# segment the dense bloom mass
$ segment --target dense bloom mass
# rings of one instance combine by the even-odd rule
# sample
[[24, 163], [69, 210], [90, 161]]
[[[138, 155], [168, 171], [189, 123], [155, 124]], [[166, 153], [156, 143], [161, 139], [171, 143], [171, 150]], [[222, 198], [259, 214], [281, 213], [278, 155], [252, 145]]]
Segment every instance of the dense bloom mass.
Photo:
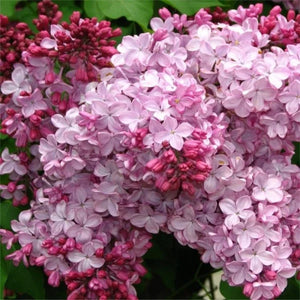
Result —
[[[11, 80], [3, 81], [1, 92], [12, 97], [1, 112], [3, 131], [16, 139], [17, 146], [22, 147], [32, 142], [29, 153], [12, 154], [6, 148], [1, 155], [0, 174], [10, 174], [10, 184], [1, 187], [6, 198], [9, 192], [17, 202], [25, 188], [22, 180], [26, 174], [31, 179], [35, 198], [12, 224], [13, 233], [0, 229], [2, 240], [9, 247], [17, 240], [22, 248], [7, 257], [15, 262], [43, 266], [51, 285], [56, 286], [63, 280], [68, 287], [69, 298], [136, 299], [134, 286], [146, 272], [141, 264], [143, 256], [150, 247], [150, 236], [161, 231], [174, 234], [179, 243], [200, 251], [202, 261], [224, 270], [223, 278], [231, 285], [243, 285], [245, 295], [253, 299], [271, 299], [280, 295], [287, 285], [287, 279], [293, 276], [299, 268], [300, 197], [300, 168], [290, 162], [295, 151], [293, 142], [300, 141], [300, 50], [297, 33], [293, 31], [296, 20], [286, 19], [275, 6], [269, 17], [258, 18], [263, 6], [257, 5], [246, 9], [241, 7], [228, 13], [229, 23], [213, 23], [208, 11], [201, 9], [193, 19], [171, 14], [167, 9], [160, 10], [160, 18], [152, 18], [151, 23], [154, 32], [124, 37], [111, 59], [111, 66], [95, 63], [105, 51], [94, 54], [94, 50], [84, 48], [76, 33], [97, 31], [103, 24], [82, 19], [74, 12], [70, 27], [53, 24], [40, 41], [23, 53], [24, 63], [15, 64]], [[289, 30], [284, 49], [278, 47], [279, 39], [273, 36], [276, 29], [280, 35]], [[54, 70], [54, 61], [70, 64], [72, 70]], [[76, 46], [82, 49], [76, 60], [68, 49]], [[271, 31], [263, 31], [272, 16], [275, 24]], [[103, 36], [110, 39], [114, 32]], [[93, 46], [100, 47], [101, 39]], [[90, 54], [88, 60], [81, 53]]]

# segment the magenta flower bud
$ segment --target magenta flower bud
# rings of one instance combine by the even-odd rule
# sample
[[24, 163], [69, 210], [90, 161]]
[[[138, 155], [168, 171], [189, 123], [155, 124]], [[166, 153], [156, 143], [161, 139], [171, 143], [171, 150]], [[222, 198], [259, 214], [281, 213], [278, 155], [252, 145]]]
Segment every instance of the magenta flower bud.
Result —
[[88, 81], [88, 78], [86, 70], [83, 69], [83, 68], [79, 68], [76, 70], [75, 77], [76, 75], [76, 80], [86, 82]]
[[75, 248], [75, 244], [76, 244], [74, 239], [72, 238], [68, 238], [65, 243], [63, 247], [67, 250], [71, 251]]
[[259, 15], [263, 12], [263, 4], [261, 3], [257, 3], [253, 6], [255, 6], [256, 14]]
[[140, 276], [144, 276], [147, 272], [146, 268], [140, 264], [135, 264], [134, 267], [134, 269], [138, 272]]
[[247, 282], [244, 286], [243, 290], [243, 294], [247, 297], [250, 297], [253, 291], [253, 285], [251, 283]]
[[102, 270], [99, 270], [97, 273], [97, 277], [100, 278], [105, 278], [107, 275], [106, 271]]
[[195, 190], [194, 186], [190, 183], [186, 181], [183, 181], [181, 185], [183, 190], [186, 191], [190, 196], [191, 194], [191, 196], [195, 194]]
[[298, 260], [300, 257], [300, 249], [296, 249], [293, 254]]
[[46, 259], [46, 257], [42, 255], [42, 256], [37, 257], [35, 260], [35, 265], [40, 266], [42, 266], [44, 263]]
[[277, 273], [275, 271], [271, 270], [266, 270], [264, 274], [265, 277], [269, 280], [275, 280], [277, 276]]
[[287, 14], [287, 20], [290, 21], [295, 19], [296, 14], [294, 10], [289, 10]]
[[58, 247], [54, 246], [53, 246], [48, 249], [48, 253], [52, 255], [57, 255], [59, 253], [60, 249]]
[[71, 291], [75, 290], [79, 285], [79, 283], [77, 282], [72, 282], [68, 284], [67, 287], [68, 290]]
[[182, 163], [178, 165], [179, 168], [181, 172], [187, 172], [189, 170], [189, 166], [185, 163]]
[[29, 256], [31, 252], [33, 247], [31, 243], [28, 243], [30, 244], [26, 244], [23, 248], [22, 246], [22, 249], [21, 249], [24, 254], [28, 256], [28, 254]]
[[177, 161], [177, 159], [175, 153], [170, 149], [171, 150], [166, 150], [168, 151], [164, 152], [163, 156], [164, 158], [168, 163], [172, 163], [172, 162], [176, 163]]
[[18, 155], [20, 159], [23, 163], [27, 163], [29, 159], [27, 154], [24, 152], [20, 152], [22, 153], [18, 153], [20, 154]]
[[35, 114], [34, 114], [30, 116], [30, 122], [35, 126], [39, 126], [41, 122], [42, 118], [39, 116]]
[[189, 176], [191, 180], [194, 180], [198, 182], [203, 182], [207, 177], [208, 176], [202, 173], [196, 173], [198, 174], [194, 174]]
[[70, 21], [73, 23], [78, 24], [80, 19], [80, 12], [78, 11], [74, 11], [70, 17]]
[[274, 296], [274, 298], [276, 298], [280, 296], [282, 292], [276, 285], [272, 290], [272, 292]]
[[27, 24], [23, 22], [19, 22], [16, 26], [16, 30], [17, 29], [21, 31], [28, 29], [28, 25]]
[[104, 253], [104, 249], [102, 248], [98, 248], [95, 253], [96, 257], [103, 257]]
[[13, 193], [16, 189], [16, 182], [9, 182], [7, 186], [7, 188], [8, 192]]
[[130, 276], [129, 276], [128, 272], [121, 271], [117, 271], [116, 274], [116, 276], [120, 279], [124, 281], [129, 280]]
[[280, 6], [278, 5], [277, 5], [273, 7], [270, 11], [269, 15], [272, 16], [277, 16], [282, 10]]
[[205, 162], [199, 160], [199, 161], [196, 162], [196, 168], [201, 171], [207, 171], [209, 167]]
[[46, 74], [45, 79], [46, 84], [52, 84], [54, 81], [56, 77], [54, 72], [50, 72]]
[[16, 54], [14, 52], [10, 52], [5, 56], [7, 57], [5, 57], [7, 61], [11, 63], [15, 61], [16, 59]]
[[24, 206], [28, 204], [28, 198], [25, 194], [25, 197], [24, 195], [20, 201], [19, 200], [20, 205]]
[[171, 168], [167, 170], [166, 173], [167, 177], [172, 177], [174, 175], [175, 171], [175, 169], [173, 168]]
[[154, 32], [153, 37], [154, 41], [161, 41], [165, 39], [165, 37], [166, 39], [168, 35], [168, 31], [165, 29], [160, 28]]
[[160, 9], [159, 10], [159, 14], [161, 18], [165, 20], [170, 17], [171, 17], [171, 15], [170, 11], [166, 8], [165, 7]]
[[35, 140], [39, 138], [40, 136], [40, 132], [38, 128], [31, 128], [29, 134], [29, 136], [31, 140]]
[[58, 287], [60, 283], [60, 278], [59, 273], [58, 271], [55, 271], [51, 272], [51, 273], [48, 279], [48, 284], [54, 287]]
[[156, 159], [153, 159], [146, 164], [146, 168], [147, 168], [153, 171], [154, 172], [159, 172], [163, 169], [165, 165], [159, 158], [154, 158]]
[[163, 182], [159, 188], [164, 192], [168, 192], [166, 191], [170, 190], [171, 186], [170, 182], [166, 180], [166, 181]]

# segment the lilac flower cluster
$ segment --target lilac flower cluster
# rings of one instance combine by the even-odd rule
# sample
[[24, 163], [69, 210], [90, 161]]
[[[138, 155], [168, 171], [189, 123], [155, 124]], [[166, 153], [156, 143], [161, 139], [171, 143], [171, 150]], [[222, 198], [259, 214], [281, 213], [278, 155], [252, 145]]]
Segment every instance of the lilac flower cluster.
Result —
[[[290, 162], [294, 152], [293, 142], [300, 141], [300, 47], [293, 38], [284, 49], [273, 45], [271, 34], [262, 32], [257, 17], [261, 11], [261, 6], [253, 6], [248, 9], [240, 8], [227, 14], [234, 24], [211, 23], [212, 15], [202, 9], [190, 20], [184, 15], [173, 15], [166, 9], [160, 9], [160, 18], [152, 18], [151, 24], [154, 34], [144, 33], [137, 36], [125, 36], [111, 60], [112, 68], [93, 67], [93, 76], [89, 77], [79, 58], [68, 72], [61, 68], [56, 74], [53, 59], [45, 56], [54, 51], [66, 50], [64, 41], [72, 39], [68, 30], [56, 25], [51, 26], [51, 36], [44, 36], [35, 50], [22, 53], [26, 64], [16, 64], [11, 80], [5, 81], [0, 88], [4, 94], [12, 95], [12, 99], [1, 112], [5, 131], [17, 139], [17, 146], [25, 146], [30, 131], [22, 120], [26, 119], [40, 129], [39, 143], [30, 146], [30, 153], [10, 154], [7, 149], [2, 154], [0, 174], [10, 174], [11, 183], [2, 187], [3, 197], [21, 199], [24, 184], [18, 184], [25, 175], [30, 178], [35, 197], [30, 203], [30, 209], [22, 212], [18, 221], [12, 221], [13, 232], [0, 230], [2, 241], [8, 248], [17, 241], [22, 247], [7, 257], [14, 262], [42, 266], [49, 277], [49, 285], [58, 286], [61, 280], [67, 284], [70, 299], [82, 298], [91, 299], [136, 299], [134, 286], [146, 272], [141, 264], [143, 256], [150, 247], [150, 236], [161, 231], [173, 234], [180, 244], [187, 245], [200, 253], [202, 261], [224, 271], [223, 279], [231, 285], [242, 285], [246, 296], [254, 300], [271, 299], [280, 295], [287, 285], [287, 279], [294, 276], [300, 265], [300, 168]], [[292, 31], [295, 21], [276, 13], [277, 19], [281, 19], [281, 31]], [[67, 103], [62, 109], [51, 109], [53, 103], [59, 107], [61, 103]], [[84, 23], [75, 16], [74, 27]], [[72, 63], [73, 57], [63, 54], [67, 62]]]

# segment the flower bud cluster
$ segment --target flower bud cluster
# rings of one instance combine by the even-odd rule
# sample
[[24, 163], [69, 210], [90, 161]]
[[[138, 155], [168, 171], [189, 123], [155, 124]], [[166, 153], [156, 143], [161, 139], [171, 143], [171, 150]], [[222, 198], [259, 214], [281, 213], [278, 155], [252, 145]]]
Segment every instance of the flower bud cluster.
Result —
[[[26, 50], [32, 41], [31, 38], [32, 33], [27, 24], [22, 22], [17, 24], [17, 25], [10, 23], [9, 19], [6, 16], [0, 15], [0, 78], [0, 84], [5, 80], [10, 79], [14, 64], [21, 61], [21, 53]], [[6, 97], [1, 96], [1, 102], [3, 102]]]
[[[270, 32], [263, 33], [258, 18], [262, 4], [228, 12], [229, 18], [237, 24], [222, 23], [214, 24], [209, 13], [202, 9], [190, 20], [184, 15], [173, 15], [166, 9], [160, 10], [161, 18], [153, 18], [150, 23], [154, 32], [124, 37], [111, 59], [112, 67], [99, 69], [95, 67], [98, 76], [89, 77], [86, 72], [89, 61], [79, 55], [79, 59], [74, 61], [67, 48], [77, 43], [76, 34], [93, 32], [84, 26], [93, 23], [80, 21], [77, 13], [72, 14], [70, 27], [51, 25], [51, 34], [23, 55], [27, 65], [16, 64], [11, 79], [3, 82], [1, 90], [13, 98], [3, 113], [5, 130], [21, 143], [28, 131], [22, 120], [29, 118], [34, 127], [43, 128], [37, 138], [38, 144], [30, 147], [31, 159], [3, 151], [0, 167], [0, 174], [10, 174], [13, 183], [4, 187], [4, 193], [13, 193], [22, 189], [16, 182], [25, 176], [30, 178], [35, 197], [30, 203], [31, 208], [21, 213], [18, 221], [12, 221], [13, 232], [1, 230], [2, 242], [9, 246], [17, 240], [22, 248], [7, 256], [14, 262], [42, 266], [49, 277], [49, 284], [56, 286], [63, 280], [69, 289], [69, 298], [132, 299], [136, 296], [133, 286], [146, 272], [141, 264], [143, 256], [150, 246], [149, 238], [160, 231], [173, 234], [180, 244], [189, 246], [200, 253], [202, 261], [224, 271], [223, 278], [231, 285], [242, 285], [246, 296], [254, 300], [278, 297], [286, 287], [288, 278], [292, 277], [300, 267], [299, 252], [300, 238], [300, 168], [291, 162], [294, 151], [293, 142], [300, 142], [300, 61], [299, 57], [300, 47], [293, 38], [284, 49], [276, 46]], [[54, 71], [55, 58], [71, 66], [71, 72]], [[282, 22], [283, 29], [290, 30], [290, 22]], [[284, 16], [276, 12], [276, 19], [286, 20]], [[26, 132], [20, 138], [19, 130]]]

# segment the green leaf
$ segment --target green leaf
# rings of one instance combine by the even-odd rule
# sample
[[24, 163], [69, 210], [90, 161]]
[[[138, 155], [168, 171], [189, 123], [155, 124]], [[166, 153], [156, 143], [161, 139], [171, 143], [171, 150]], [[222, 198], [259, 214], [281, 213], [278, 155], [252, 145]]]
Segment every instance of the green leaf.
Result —
[[116, 19], [125, 16], [127, 20], [136, 22], [141, 26], [144, 31], [148, 31], [147, 30], [148, 25], [153, 13], [153, 0], [116, 0], [112, 1], [108, 0], [99, 0], [94, 2], [96, 2], [98, 6], [100, 11], [102, 11], [105, 16], [114, 19]]
[[10, 230], [11, 228], [10, 224], [11, 220], [18, 219], [18, 216], [21, 211], [21, 209], [13, 206], [10, 200], [0, 201], [0, 227], [6, 229]]
[[37, 18], [38, 14], [37, 9], [37, 3], [35, 2], [28, 2], [23, 8], [18, 10], [15, 14], [11, 16], [11, 20], [16, 21], [27, 23], [27, 24], [29, 27], [33, 32], [37, 32], [37, 30], [34, 24], [33, 23], [33, 19]]
[[1, 268], [0, 275], [0, 300], [2, 297], [3, 293], [6, 281], [7, 281], [7, 279], [9, 271], [9, 267], [10, 267], [8, 263], [5, 259], [5, 257], [8, 253], [4, 245], [0, 243], [0, 264]]
[[33, 267], [27, 268], [23, 265], [18, 265], [20, 266], [12, 268], [8, 275], [6, 283], [6, 287], [18, 293], [27, 294], [31, 296], [35, 299], [45, 299], [44, 278], [43, 271], [39, 268]]
[[7, 138], [3, 141], [0, 142], [0, 152], [1, 152], [6, 148], [8, 148], [10, 154], [13, 153], [15, 153], [17, 150], [15, 143], [15, 139], [9, 137]]
[[16, 4], [20, 1], [18, 0], [0, 0], [0, 12], [2, 15], [6, 15], [7, 17], [11, 17], [15, 12], [15, 10]]
[[[74, 11], [78, 11], [81, 13], [82, 13], [82, 9], [74, 3], [74, 1], [67, 0], [69, 1], [67, 1], [63, 0], [57, 1], [52, 1], [57, 4], [58, 4], [59, 8], [59, 9], [63, 14], [62, 21], [70, 22], [69, 21], [69, 19], [71, 15]], [[94, 2], [93, 0], [92, 2]]]
[[9, 136], [5, 134], [0, 133], [0, 140], [2, 140], [2, 141], [8, 138]]
[[295, 148], [295, 153], [292, 158], [292, 163], [297, 164], [299, 167], [300, 165], [300, 144], [299, 142], [295, 142], [294, 144]]
[[220, 290], [221, 294], [226, 298], [224, 299], [249, 299], [243, 294], [242, 289], [243, 291], [242, 287], [231, 287], [227, 282], [223, 281], [221, 281], [220, 284]]
[[102, 11], [101, 10], [100, 6], [98, 5], [98, 1], [86, 0], [84, 0], [84, 6], [83, 4], [85, 14], [90, 18], [95, 17], [99, 20], [101, 20], [105, 18], [105, 17]]
[[171, 6], [178, 10], [180, 12], [188, 15], [192, 15], [199, 11], [202, 8], [212, 7], [219, 6], [221, 7], [224, 6], [219, 0], [190, 0], [186, 1], [180, 0], [161, 0], [166, 4]]
[[294, 277], [288, 279], [288, 284], [286, 288], [283, 292], [277, 299], [287, 300], [288, 299], [296, 299], [295, 296], [296, 295], [300, 296], [300, 281], [296, 279], [295, 275]]

